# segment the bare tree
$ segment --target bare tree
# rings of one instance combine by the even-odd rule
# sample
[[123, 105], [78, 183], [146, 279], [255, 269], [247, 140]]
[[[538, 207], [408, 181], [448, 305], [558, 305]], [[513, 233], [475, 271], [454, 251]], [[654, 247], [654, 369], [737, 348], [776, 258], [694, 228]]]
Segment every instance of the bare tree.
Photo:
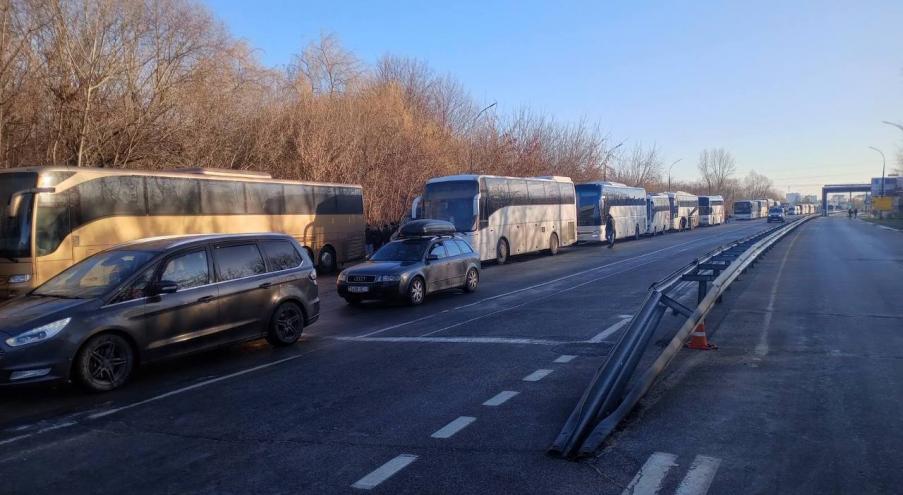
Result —
[[630, 150], [619, 155], [615, 161], [612, 174], [614, 180], [629, 185], [651, 189], [654, 184], [660, 183], [663, 171], [660, 149], [655, 144], [645, 148], [641, 143], [637, 143]]
[[751, 170], [747, 176], [743, 180], [742, 188], [744, 196], [748, 199], [760, 199], [770, 197], [777, 197], [773, 189], [773, 182], [766, 176]]
[[721, 194], [725, 188], [726, 184], [736, 171], [737, 169], [735, 160], [731, 153], [722, 148], [715, 148], [713, 149], [705, 149], [700, 154], [698, 164], [698, 170], [700, 175], [706, 186], [706, 194]]
[[309, 43], [289, 67], [290, 77], [299, 85], [316, 94], [333, 94], [346, 91], [359, 80], [363, 72], [361, 63], [352, 53], [344, 49], [335, 34], [323, 34], [318, 41]]

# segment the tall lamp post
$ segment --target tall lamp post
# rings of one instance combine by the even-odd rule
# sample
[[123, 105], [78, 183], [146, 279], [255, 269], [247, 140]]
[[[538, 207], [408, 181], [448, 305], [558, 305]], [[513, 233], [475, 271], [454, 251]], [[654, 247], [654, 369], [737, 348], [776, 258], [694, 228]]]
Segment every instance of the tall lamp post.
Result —
[[605, 158], [603, 160], [603, 181], [607, 181], [607, 173], [608, 163], [616, 150], [622, 146], [624, 143], [623, 141], [610, 149], [606, 154]]
[[670, 193], [671, 189], [671, 173], [673, 166], [680, 162], [684, 158], [680, 158], [676, 160], [669, 166], [668, 173], [668, 190]]
[[473, 144], [474, 146], [473, 134], [470, 132], [476, 124], [478, 120], [483, 113], [496, 106], [498, 102], [494, 102], [480, 110], [473, 119], [466, 131], [469, 137], [468, 156], [468, 160], [470, 163], [470, 171], [474, 173], [473, 154]]
[[880, 191], [880, 196], [884, 197], [885, 193], [885, 175], [886, 159], [884, 153], [879, 149], [873, 146], [869, 146], [869, 148], [881, 154], [882, 158], [882, 173]]

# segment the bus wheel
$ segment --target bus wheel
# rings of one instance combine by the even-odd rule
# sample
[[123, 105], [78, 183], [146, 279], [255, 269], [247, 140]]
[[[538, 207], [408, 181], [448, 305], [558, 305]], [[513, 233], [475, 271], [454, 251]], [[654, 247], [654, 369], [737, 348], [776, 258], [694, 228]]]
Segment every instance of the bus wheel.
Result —
[[550, 237], [549, 246], [550, 246], [549, 251], [552, 256], [556, 255], [559, 250], [559, 240], [557, 234], [553, 233]]
[[640, 230], [638, 225], [635, 225], [635, 234], [634, 236], [635, 240], [639, 240], [640, 238]]
[[336, 268], [337, 264], [336, 256], [333, 248], [329, 246], [326, 246], [321, 249], [318, 259], [318, 268], [320, 273], [327, 274], [334, 272]]
[[504, 239], [500, 239], [497, 245], [497, 263], [501, 265], [507, 263], [510, 255], [510, 248], [508, 242]]

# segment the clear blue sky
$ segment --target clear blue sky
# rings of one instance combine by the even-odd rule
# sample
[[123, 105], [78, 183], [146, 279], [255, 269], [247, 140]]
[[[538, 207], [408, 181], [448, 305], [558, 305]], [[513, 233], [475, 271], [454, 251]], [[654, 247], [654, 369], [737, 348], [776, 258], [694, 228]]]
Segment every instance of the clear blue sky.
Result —
[[388, 53], [426, 60], [435, 70], [456, 76], [479, 101], [497, 102], [502, 113], [524, 105], [566, 121], [584, 118], [600, 123], [615, 141], [658, 143], [668, 162], [684, 158], [674, 169], [674, 176], [695, 177], [698, 152], [705, 147], [724, 147], [735, 154], [742, 174], [751, 168], [771, 176], [782, 190], [814, 192], [821, 183], [861, 181], [880, 173], [881, 157], [867, 146], [880, 147], [894, 163], [898, 144], [903, 144], [903, 132], [880, 123], [883, 119], [903, 122], [903, 1], [773, 1], [602, 2], [598, 1], [464, 2], [334, 2], [210, 0], [206, 3], [233, 33], [257, 49], [261, 62], [273, 66], [286, 65], [302, 46], [324, 33], [336, 33], [345, 46], [369, 64]]

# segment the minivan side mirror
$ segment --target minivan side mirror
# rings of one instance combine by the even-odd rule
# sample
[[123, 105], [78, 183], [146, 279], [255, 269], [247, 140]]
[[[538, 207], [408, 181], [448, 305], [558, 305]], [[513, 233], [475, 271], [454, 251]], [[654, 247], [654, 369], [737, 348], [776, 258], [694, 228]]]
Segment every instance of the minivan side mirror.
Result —
[[179, 288], [178, 284], [176, 282], [165, 280], [161, 280], [155, 284], [153, 292], [156, 294], [169, 294], [177, 292]]

